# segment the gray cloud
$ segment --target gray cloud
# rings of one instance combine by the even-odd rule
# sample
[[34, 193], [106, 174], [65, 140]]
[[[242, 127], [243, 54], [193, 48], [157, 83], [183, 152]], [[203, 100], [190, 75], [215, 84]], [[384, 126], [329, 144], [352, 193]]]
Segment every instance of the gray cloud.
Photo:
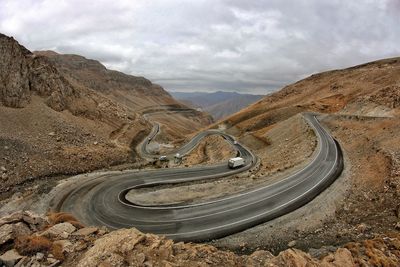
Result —
[[294, 1], [272, 0], [267, 1], [217, 0], [155, 0], [151, 1], [139, 0], [90, 1], [76, 0], [62, 1], [40, 0], [0, 0], [0, 32], [13, 36], [31, 50], [51, 49], [63, 53], [74, 53], [99, 60], [108, 67], [132, 74], [145, 76], [171, 90], [183, 90], [210, 91], [221, 90], [263, 93], [276, 89], [316, 72], [349, 66], [372, 60], [400, 55], [400, 0], [357, 0], [353, 1], [337, 0], [324, 1], [316, 0], [298, 0]]

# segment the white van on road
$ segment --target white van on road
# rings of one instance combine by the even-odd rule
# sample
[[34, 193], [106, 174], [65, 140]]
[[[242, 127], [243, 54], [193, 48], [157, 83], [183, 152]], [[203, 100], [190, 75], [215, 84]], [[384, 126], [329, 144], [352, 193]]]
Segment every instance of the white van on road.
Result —
[[235, 168], [243, 166], [245, 164], [245, 160], [243, 158], [239, 157], [237, 157], [229, 159], [228, 163], [228, 167], [231, 168]]

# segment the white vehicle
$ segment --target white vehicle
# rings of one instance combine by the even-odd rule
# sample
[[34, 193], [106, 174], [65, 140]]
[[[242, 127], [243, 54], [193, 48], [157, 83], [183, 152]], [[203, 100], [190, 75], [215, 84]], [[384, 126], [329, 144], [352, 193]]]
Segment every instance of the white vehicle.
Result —
[[239, 157], [237, 157], [229, 159], [228, 163], [228, 167], [231, 168], [235, 168], [243, 166], [245, 164], [245, 160], [243, 158]]
[[167, 161], [168, 160], [166, 156], [160, 156], [159, 159], [161, 161]]
[[232, 143], [235, 145], [239, 144], [238, 143], [236, 140]]

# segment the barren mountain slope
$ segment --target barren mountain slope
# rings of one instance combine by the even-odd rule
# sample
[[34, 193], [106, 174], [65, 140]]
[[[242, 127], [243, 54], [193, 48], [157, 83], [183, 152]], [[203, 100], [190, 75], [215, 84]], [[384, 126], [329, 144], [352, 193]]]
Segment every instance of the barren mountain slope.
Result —
[[[208, 125], [212, 120], [210, 116], [204, 113], [189, 108], [176, 100], [160, 86], [143, 77], [138, 77], [107, 69], [100, 62], [77, 55], [65, 54], [65, 55], [50, 51], [36, 51], [35, 54], [47, 57], [59, 70], [62, 75], [72, 83], [82, 85], [95, 91], [99, 92], [123, 106], [135, 112], [142, 113], [150, 113], [158, 111], [157, 117], [150, 117], [150, 119], [164, 124], [167, 130], [162, 133], [167, 139], [172, 140], [176, 137], [181, 138], [185, 135], [202, 128]], [[173, 112], [167, 113], [163, 111], [162, 107], [174, 110], [185, 109], [185, 113]], [[172, 118], [178, 123], [171, 124], [167, 121]]]
[[129, 75], [117, 71], [109, 70], [98, 61], [86, 58], [82, 56], [70, 54], [61, 54], [51, 51], [35, 51], [34, 54], [47, 57], [59, 70], [66, 78], [74, 80], [82, 84], [87, 87], [102, 93], [120, 102], [125, 102], [131, 109], [138, 110], [145, 107], [164, 105], [180, 104], [170, 96], [163, 88], [158, 85], [154, 84], [146, 78]]
[[141, 139], [151, 129], [151, 125], [141, 116], [94, 91], [83, 86], [73, 84], [63, 77], [47, 58], [35, 55], [31, 53], [13, 39], [0, 34], [0, 156], [1, 178], [0, 193], [15, 188], [10, 186], [40, 177], [81, 172], [90, 170], [135, 159], [133, 151], [130, 147], [133, 140]]
[[346, 69], [330, 71], [313, 75], [305, 79], [288, 86], [277, 92], [269, 95], [256, 103], [246, 108], [225, 120], [225, 124], [234, 126], [241, 132], [255, 131], [269, 126], [279, 121], [290, 117], [302, 111], [311, 110], [326, 113], [340, 112], [350, 114], [381, 116], [399, 115], [400, 99], [400, 58], [392, 58], [369, 63]]
[[[227, 132], [239, 136], [239, 140], [251, 148], [260, 158], [262, 172], [272, 174], [285, 170], [291, 172], [301, 165], [301, 155], [306, 156], [302, 159], [310, 159], [313, 138], [308, 139], [309, 144], [293, 142], [291, 138], [285, 137], [285, 130], [295, 134], [290, 128], [299, 118], [298, 112], [315, 111], [324, 114], [319, 119], [339, 142], [344, 151], [345, 159], [345, 170], [335, 183], [309, 204], [294, 212], [267, 223], [217, 241], [215, 245], [232, 249], [238, 249], [237, 243], [245, 242], [247, 248], [264, 247], [275, 252], [287, 248], [290, 241], [298, 248], [307, 249], [330, 245], [338, 245], [355, 240], [360, 240], [400, 229], [400, 174], [399, 170], [400, 152], [400, 58], [393, 58], [370, 63], [346, 69], [317, 74], [288, 86], [277, 92], [272, 94], [220, 123], [218, 127], [226, 127]], [[297, 134], [307, 135], [309, 131], [302, 131]], [[288, 158], [292, 158], [292, 164], [286, 164]], [[260, 171], [254, 174], [259, 175]]]

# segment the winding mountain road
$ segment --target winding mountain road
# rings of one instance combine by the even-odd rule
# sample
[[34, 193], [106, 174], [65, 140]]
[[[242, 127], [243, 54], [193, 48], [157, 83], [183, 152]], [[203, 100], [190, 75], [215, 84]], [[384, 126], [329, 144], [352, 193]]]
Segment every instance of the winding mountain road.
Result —
[[[240, 144], [234, 144], [232, 137], [214, 130], [203, 132], [197, 135], [188, 143], [179, 150], [181, 154], [185, 154], [196, 146], [201, 139], [210, 134], [220, 134], [237, 149], [238, 153], [246, 160], [246, 165], [238, 169], [229, 169], [226, 164], [188, 168], [176, 168], [141, 171], [129, 174], [109, 175], [94, 178], [78, 185], [67, 192], [56, 204], [55, 210], [70, 212], [85, 224], [92, 225], [104, 225], [112, 229], [134, 227], [142, 231], [165, 235], [175, 240], [194, 241], [202, 241], [222, 237], [251, 227], [290, 212], [304, 205], [315, 197], [333, 182], [340, 174], [343, 168], [343, 159], [340, 146], [319, 123], [315, 115], [307, 112], [304, 116], [318, 137], [318, 150], [312, 161], [301, 170], [275, 183], [218, 199], [195, 204], [179, 203], [169, 205], [149, 206], [138, 205], [127, 200], [125, 196], [130, 189], [165, 184], [171, 184], [226, 176], [247, 170], [255, 164], [255, 156], [248, 150]], [[148, 154], [146, 148], [149, 139], [142, 144], [142, 152]], [[149, 137], [153, 138], [158, 130], [156, 125]]]

